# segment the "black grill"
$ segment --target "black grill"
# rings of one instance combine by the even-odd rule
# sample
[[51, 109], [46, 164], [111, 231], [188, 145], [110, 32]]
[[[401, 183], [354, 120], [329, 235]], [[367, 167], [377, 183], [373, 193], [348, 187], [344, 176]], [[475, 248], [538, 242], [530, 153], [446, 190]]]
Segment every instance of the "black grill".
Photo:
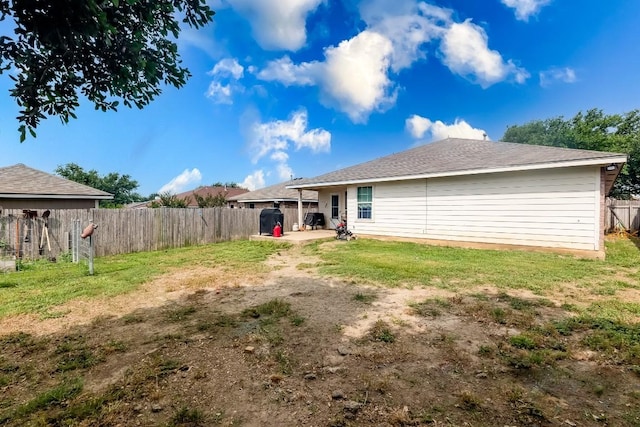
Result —
[[260, 214], [260, 235], [264, 233], [267, 234], [273, 234], [273, 230], [278, 222], [282, 227], [284, 223], [284, 216], [282, 212], [278, 209], [263, 209]]

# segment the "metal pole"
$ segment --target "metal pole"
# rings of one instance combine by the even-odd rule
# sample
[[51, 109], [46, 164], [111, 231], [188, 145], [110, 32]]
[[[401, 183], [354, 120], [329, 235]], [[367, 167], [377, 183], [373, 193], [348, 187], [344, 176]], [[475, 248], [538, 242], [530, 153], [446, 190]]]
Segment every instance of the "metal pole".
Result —
[[92, 236], [89, 236], [89, 275], [93, 275], [94, 273], [94, 265], [93, 246], [93, 240]]

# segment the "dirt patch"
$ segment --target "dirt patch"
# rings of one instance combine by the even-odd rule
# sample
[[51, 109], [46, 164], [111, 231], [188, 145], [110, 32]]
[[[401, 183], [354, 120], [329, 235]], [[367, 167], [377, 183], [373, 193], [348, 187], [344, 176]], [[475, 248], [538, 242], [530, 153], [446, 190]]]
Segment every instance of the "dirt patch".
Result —
[[[504, 294], [488, 286], [462, 295], [432, 288], [392, 289], [361, 285], [318, 276], [313, 267], [318, 261], [298, 246], [269, 258], [270, 274], [255, 278], [203, 267], [165, 275], [124, 296], [72, 302], [58, 308], [59, 318], [16, 317], [2, 322], [0, 369], [0, 425], [37, 424], [39, 420], [51, 425], [107, 425], [378, 426], [442, 425], [461, 426], [640, 426], [640, 378], [633, 368], [633, 359], [617, 360], [583, 345], [584, 331], [561, 334], [548, 328], [549, 322], [571, 316], [560, 307], [561, 301], [548, 301], [526, 292]], [[22, 407], [44, 393], [62, 388], [70, 395], [41, 406]], [[82, 378], [81, 390], [73, 389], [73, 378]], [[543, 331], [529, 338], [526, 332]]]

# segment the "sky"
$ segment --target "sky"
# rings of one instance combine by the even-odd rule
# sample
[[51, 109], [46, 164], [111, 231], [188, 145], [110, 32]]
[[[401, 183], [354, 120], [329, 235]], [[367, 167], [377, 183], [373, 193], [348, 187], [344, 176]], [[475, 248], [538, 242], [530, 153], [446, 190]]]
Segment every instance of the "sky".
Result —
[[595, 107], [610, 115], [640, 108], [640, 24], [640, 1], [632, 0], [361, 0], [208, 0], [216, 13], [213, 23], [200, 30], [184, 28], [178, 40], [180, 56], [193, 75], [182, 89], [166, 87], [158, 98], [142, 110], [120, 107], [117, 112], [97, 112], [86, 100], [76, 112], [78, 118], [64, 125], [56, 116], [46, 120], [37, 128], [37, 137], [19, 143], [17, 106], [9, 94], [11, 79], [0, 74], [0, 167], [20, 163], [52, 174], [57, 167], [71, 162], [104, 175], [115, 172], [138, 181], [140, 195], [164, 192], [178, 193], [218, 182], [236, 182], [252, 190], [297, 177], [311, 177], [448, 137], [501, 139], [508, 126], [559, 116], [569, 117]]

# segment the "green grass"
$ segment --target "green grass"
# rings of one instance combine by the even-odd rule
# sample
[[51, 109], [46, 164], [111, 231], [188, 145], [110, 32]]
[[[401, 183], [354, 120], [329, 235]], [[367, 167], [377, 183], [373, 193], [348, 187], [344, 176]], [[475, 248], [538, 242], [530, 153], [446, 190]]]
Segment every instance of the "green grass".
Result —
[[143, 284], [162, 274], [177, 268], [186, 268], [194, 266], [221, 267], [230, 270], [244, 270], [260, 271], [260, 263], [272, 254], [288, 245], [268, 242], [234, 241], [208, 245], [150, 252], [143, 252], [123, 255], [100, 257], [95, 259], [95, 276], [89, 276], [86, 265], [62, 262], [56, 263], [45, 263], [41, 262], [30, 264], [22, 271], [0, 275], [0, 318], [10, 315], [26, 313], [37, 313], [44, 317], [50, 316], [54, 307], [77, 298], [110, 297], [133, 291]]
[[570, 282], [586, 286], [611, 286], [611, 275], [616, 273], [620, 276], [615, 287], [620, 288], [622, 282], [632, 285], [638, 281], [638, 266], [640, 262], [640, 252], [631, 240], [619, 240], [607, 243], [608, 255], [606, 261], [576, 258], [572, 256], [538, 252], [499, 250], [484, 250], [431, 246], [414, 243], [381, 241], [370, 239], [360, 239], [347, 245], [343, 245], [340, 251], [320, 251], [323, 262], [319, 270], [324, 275], [345, 277], [390, 287], [424, 285], [456, 290], [485, 285], [492, 285], [502, 289], [527, 289], [537, 293], [544, 293], [560, 284]]

